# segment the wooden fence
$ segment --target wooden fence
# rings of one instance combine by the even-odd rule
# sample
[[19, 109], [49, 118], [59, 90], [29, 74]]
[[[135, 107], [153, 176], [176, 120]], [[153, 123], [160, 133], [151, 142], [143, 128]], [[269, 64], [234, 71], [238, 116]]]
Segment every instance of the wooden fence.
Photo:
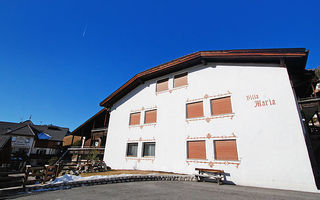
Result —
[[50, 180], [54, 180], [58, 175], [60, 171], [59, 166], [60, 165], [48, 166], [50, 165], [46, 165], [43, 167], [35, 167], [27, 166], [26, 169], [24, 178], [23, 187], [27, 186], [25, 185], [33, 184], [37, 182], [40, 183], [44, 183]]
[[28, 185], [38, 183], [44, 183], [48, 181], [53, 180], [57, 177], [60, 172], [61, 167], [59, 166], [61, 165], [56, 165], [52, 166], [46, 165], [42, 167], [32, 167], [27, 165], [25, 171], [23, 172], [8, 172], [0, 171], [0, 189], [13, 187], [17, 187], [21, 186], [24, 188]]

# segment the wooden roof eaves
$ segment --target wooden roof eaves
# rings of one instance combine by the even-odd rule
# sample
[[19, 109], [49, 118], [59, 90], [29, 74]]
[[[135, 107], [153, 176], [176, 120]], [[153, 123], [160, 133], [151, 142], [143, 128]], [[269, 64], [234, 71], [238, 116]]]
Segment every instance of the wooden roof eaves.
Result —
[[[290, 49], [262, 49], [240, 50], [233, 50], [211, 51], [201, 51], [190, 54], [176, 59], [141, 72], [137, 74], [118, 89], [101, 102], [99, 106], [110, 107], [116, 101], [115, 97], [118, 96], [122, 97], [122, 94], [126, 94], [129, 90], [130, 91], [138, 85], [151, 78], [155, 74], [161, 74], [160, 71], [168, 71], [172, 68], [185, 64], [194, 60], [200, 61], [207, 59], [213, 59], [217, 58], [222, 59], [240, 59], [244, 58], [248, 59], [253, 58], [258, 58], [262, 59], [267, 58], [273, 59], [288, 58], [298, 58], [305, 57], [305, 66], [308, 55], [308, 51], [304, 48], [292, 48]], [[149, 77], [148, 79], [144, 78]]]
[[137, 74], [123, 85], [109, 96], [99, 104], [102, 106], [112, 98], [129, 86], [135, 82], [139, 82], [141, 83], [145, 81], [143, 78], [146, 76], [149, 76], [153, 74], [151, 73], [156, 73], [160, 71], [161, 70], [165, 70], [174, 66], [185, 63], [191, 60], [198, 58], [200, 58], [200, 52], [196, 52], [171, 61], [157, 66], [144, 71]]
[[88, 123], [90, 123], [90, 121], [94, 119], [96, 117], [102, 113], [106, 110], [107, 110], [106, 108], [102, 108], [101, 110], [87, 120], [74, 130], [72, 131], [70, 135], [73, 135], [78, 131], [85, 125]]

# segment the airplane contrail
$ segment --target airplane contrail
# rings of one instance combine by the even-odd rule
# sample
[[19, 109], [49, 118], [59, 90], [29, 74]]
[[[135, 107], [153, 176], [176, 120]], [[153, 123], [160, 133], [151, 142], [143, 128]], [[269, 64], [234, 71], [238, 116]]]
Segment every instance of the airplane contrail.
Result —
[[86, 24], [83, 32], [82, 37], [84, 37], [86, 33], [87, 29], [87, 24]]

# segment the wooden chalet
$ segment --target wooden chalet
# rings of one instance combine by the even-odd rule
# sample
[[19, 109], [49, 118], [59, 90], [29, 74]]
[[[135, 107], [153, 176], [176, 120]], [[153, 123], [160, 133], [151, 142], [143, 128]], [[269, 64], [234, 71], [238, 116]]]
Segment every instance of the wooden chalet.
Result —
[[70, 136], [65, 137], [65, 141], [64, 146], [68, 146], [71, 154], [73, 154], [73, 159], [71, 160], [77, 159], [77, 160], [81, 159], [85, 159], [86, 155], [88, 155], [93, 150], [97, 151], [99, 160], [103, 159], [104, 150], [107, 136], [108, 125], [109, 121], [109, 113], [106, 108], [104, 108], [101, 110], [73, 131]]

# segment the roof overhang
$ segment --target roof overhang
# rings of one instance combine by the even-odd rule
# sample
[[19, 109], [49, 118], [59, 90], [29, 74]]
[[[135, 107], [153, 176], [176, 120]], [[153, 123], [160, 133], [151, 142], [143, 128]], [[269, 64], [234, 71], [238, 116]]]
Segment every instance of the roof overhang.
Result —
[[113, 93], [100, 103], [100, 105], [109, 108], [116, 102], [138, 86], [148, 80], [152, 79], [171, 73], [203, 63], [204, 64], [209, 62], [238, 63], [259, 63], [272, 64], [276, 63], [288, 68], [288, 70], [297, 72], [304, 71], [309, 51], [304, 48], [287, 48], [285, 49], [260, 49], [238, 50], [203, 51], [196, 52], [179, 58], [144, 71], [137, 74]]
[[104, 108], [102, 109], [94, 115], [91, 117], [86, 121], [78, 127], [73, 131], [72, 131], [71, 135], [77, 135], [77, 134], [81, 129], [82, 128], [88, 125], [94, 120], [105, 112], [107, 111], [106, 108]]

